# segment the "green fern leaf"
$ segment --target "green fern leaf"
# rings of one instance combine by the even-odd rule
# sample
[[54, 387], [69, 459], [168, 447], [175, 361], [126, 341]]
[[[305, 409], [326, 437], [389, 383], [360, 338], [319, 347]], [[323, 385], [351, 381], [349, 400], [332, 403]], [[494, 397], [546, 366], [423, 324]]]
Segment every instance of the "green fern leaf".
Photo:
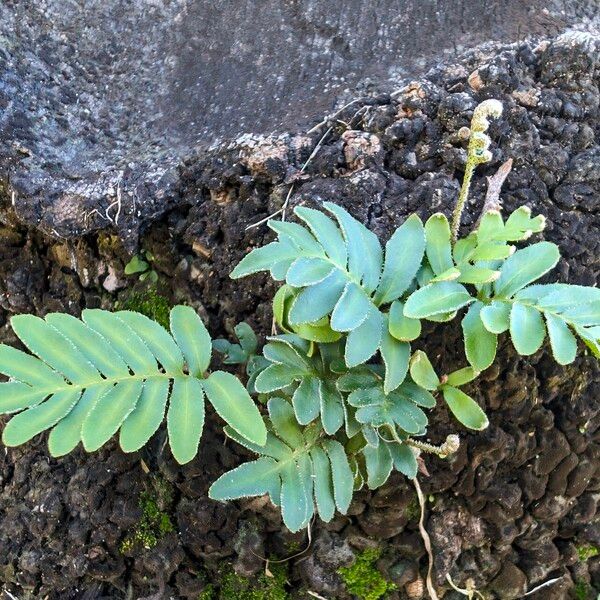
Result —
[[338, 267], [345, 269], [347, 264], [347, 254], [345, 241], [340, 231], [334, 221], [321, 212], [316, 210], [304, 207], [296, 207], [294, 210], [295, 214], [307, 224], [315, 237], [321, 245], [328, 256]]
[[172, 308], [170, 315], [170, 325], [172, 334], [186, 360], [189, 374], [196, 377], [201, 377], [210, 364], [212, 345], [210, 335], [196, 311], [190, 307], [180, 305]]
[[560, 257], [559, 251], [556, 245], [549, 242], [539, 242], [516, 252], [505, 261], [500, 270], [500, 276], [495, 282], [494, 287], [496, 296], [509, 298], [521, 289], [538, 279], [553, 268], [557, 263]]
[[368, 445], [363, 449], [363, 454], [365, 458], [368, 479], [367, 484], [370, 489], [376, 489], [386, 482], [392, 470], [393, 464], [388, 444], [384, 443], [379, 443], [376, 448]]
[[382, 276], [374, 298], [375, 303], [379, 305], [391, 302], [404, 294], [413, 281], [421, 265], [425, 248], [425, 231], [422, 223], [417, 215], [411, 215], [394, 233], [385, 246], [385, 260]]
[[452, 259], [451, 236], [450, 227], [447, 219], [443, 213], [436, 213], [429, 218], [425, 224], [426, 244], [426, 255], [433, 272], [438, 276], [455, 266]]
[[482, 319], [482, 312], [485, 307], [481, 302], [476, 302], [470, 306], [462, 322], [462, 327], [464, 338], [466, 355], [469, 362], [478, 372], [482, 371], [491, 366], [496, 356], [497, 344], [497, 336], [487, 329]]
[[450, 385], [445, 385], [442, 389], [443, 396], [448, 406], [458, 421], [470, 429], [479, 430], [485, 429], [489, 423], [484, 411], [480, 407], [472, 398], [460, 390]]
[[432, 283], [412, 293], [407, 300], [404, 309], [404, 315], [414, 319], [429, 318], [433, 316], [443, 315], [457, 310], [474, 301], [466, 288], [457, 282], [449, 281]]
[[159, 325], [141, 314], [125, 311], [114, 313], [97, 309], [83, 311], [83, 321], [65, 314], [48, 314], [44, 320], [31, 315], [15, 316], [12, 321], [15, 332], [37, 358], [6, 346], [0, 346], [0, 371], [13, 379], [0, 385], [0, 413], [21, 412], [12, 418], [4, 430], [3, 439], [8, 446], [23, 443], [46, 429], [52, 429], [48, 442], [52, 455], [61, 456], [73, 450], [80, 441], [89, 452], [98, 449], [120, 430], [120, 444], [124, 451], [131, 452], [143, 447], [163, 421], [166, 410], [169, 441], [176, 460], [186, 463], [196, 455], [204, 421], [204, 391], [220, 416], [249, 441], [260, 445], [266, 441], [266, 428], [258, 410], [246, 390], [236, 378], [224, 372], [213, 373], [206, 380], [195, 377], [206, 372], [211, 353], [211, 340], [201, 320], [191, 308], [180, 306], [171, 310], [172, 335]]
[[510, 334], [515, 348], [520, 355], [530, 355], [535, 353], [541, 346], [544, 340], [546, 332], [543, 320], [539, 310], [531, 306], [515, 302], [512, 307], [510, 318]]
[[54, 394], [46, 401], [22, 412], [12, 418], [5, 428], [3, 434], [3, 442], [8, 446], [16, 446], [27, 442], [38, 434], [52, 426], [69, 413], [81, 395], [81, 390], [64, 390]]
[[349, 271], [364, 288], [369, 295], [377, 288], [381, 275], [383, 259], [383, 253], [380, 242], [376, 235], [353, 217], [341, 207], [330, 202], [326, 202], [322, 205], [336, 217], [344, 235], [348, 253], [348, 265]]

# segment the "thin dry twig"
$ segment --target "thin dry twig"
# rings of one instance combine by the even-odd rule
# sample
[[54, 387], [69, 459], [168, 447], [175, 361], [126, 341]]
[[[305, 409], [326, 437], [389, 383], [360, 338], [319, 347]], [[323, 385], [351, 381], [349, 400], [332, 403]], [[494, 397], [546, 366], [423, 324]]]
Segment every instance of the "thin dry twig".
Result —
[[304, 549], [290, 556], [283, 559], [273, 560], [267, 558], [260, 555], [256, 553], [251, 549], [252, 554], [266, 563], [266, 570], [269, 564], [280, 564], [285, 563], [293, 559], [303, 555], [309, 550], [312, 544], [312, 521], [308, 524], [307, 531], [308, 543]]
[[[282, 207], [277, 210], [273, 213], [264, 218], [259, 221], [249, 225], [244, 230], [249, 230], [263, 224], [278, 215], [282, 213], [282, 220], [285, 220], [287, 208], [296, 184], [292, 183], [289, 189]], [[301, 168], [298, 174], [302, 174], [310, 163], [312, 161], [323, 144], [326, 138], [332, 130], [334, 128], [330, 127], [327, 130], [319, 140], [311, 153]]]
[[502, 164], [494, 175], [488, 178], [488, 187], [482, 210], [481, 216], [492, 210], [501, 211], [502, 207], [502, 203], [500, 199], [501, 188], [510, 172], [512, 168], [513, 160], [510, 158]]
[[320, 122], [308, 131], [307, 134], [309, 135], [335, 119], [345, 110], [349, 107], [357, 103], [361, 102], [364, 98], [358, 98], [346, 104], [332, 114], [327, 116]]
[[482, 593], [477, 590], [472, 579], [468, 579], [465, 583], [465, 588], [461, 588], [456, 585], [452, 579], [449, 573], [446, 576], [447, 581], [454, 590], [468, 598], [468, 600], [473, 600], [477, 596], [481, 600], [486, 600]]
[[426, 508], [425, 498], [417, 478], [416, 477], [413, 481], [416, 490], [420, 508], [419, 530], [428, 556], [428, 567], [426, 580], [426, 584], [431, 600], [440, 600], [433, 584], [432, 576], [433, 566], [433, 555], [430, 537], [424, 525], [424, 521]]
[[547, 581], [537, 586], [523, 595], [522, 598], [524, 598], [531, 595], [544, 588], [554, 584], [564, 578], [563, 577], [563, 576], [555, 578], [554, 578]]

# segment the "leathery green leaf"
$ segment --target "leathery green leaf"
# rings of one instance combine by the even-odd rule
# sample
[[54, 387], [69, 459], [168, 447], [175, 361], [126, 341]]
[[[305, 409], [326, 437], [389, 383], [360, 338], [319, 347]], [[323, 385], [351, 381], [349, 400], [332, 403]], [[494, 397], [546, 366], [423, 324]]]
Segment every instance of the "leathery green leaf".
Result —
[[546, 322], [551, 346], [554, 357], [559, 364], [564, 365], [572, 363], [575, 359], [577, 351], [577, 342], [575, 337], [565, 322], [561, 318], [549, 313], [545, 313]]
[[480, 317], [486, 329], [490, 332], [496, 334], [501, 334], [508, 330], [510, 325], [510, 312], [511, 306], [509, 303], [498, 301], [493, 301], [492, 303], [482, 308], [480, 312]]
[[6, 446], [16, 446], [27, 442], [38, 434], [52, 426], [66, 416], [81, 397], [81, 390], [67, 390], [56, 393], [46, 401], [24, 411], [13, 417], [5, 427], [2, 438], [3, 442]]
[[422, 261], [425, 245], [425, 231], [421, 221], [417, 215], [411, 215], [394, 233], [386, 245], [383, 273], [374, 300], [378, 305], [390, 302], [400, 297], [409, 287], [416, 276]]
[[403, 382], [408, 371], [410, 356], [410, 344], [406, 342], [401, 342], [392, 337], [388, 331], [388, 327], [384, 326], [384, 330], [380, 347], [380, 351], [385, 367], [384, 390], [386, 394], [395, 389]]
[[476, 302], [470, 306], [462, 322], [462, 327], [465, 343], [465, 349], [468, 361], [477, 371], [482, 371], [488, 368], [493, 362], [495, 358], [497, 347], [497, 336], [486, 328], [481, 318], [481, 312], [484, 305], [480, 302]]
[[[157, 364], [154, 356], [140, 337], [132, 328], [115, 314], [99, 309], [85, 309], [82, 313], [82, 317], [88, 327], [93, 329], [106, 339], [136, 375], [154, 375], [159, 373]], [[98, 380], [97, 376], [91, 380]]]
[[448, 375], [446, 381], [447, 384], [455, 387], [459, 387], [475, 379], [480, 373], [472, 367], [466, 367], [461, 369], [460, 369], [453, 372]]
[[120, 445], [124, 452], [135, 452], [145, 445], [152, 435], [156, 432], [163, 420], [169, 391], [169, 380], [164, 377], [157, 377], [146, 380], [141, 396], [135, 408], [121, 426], [120, 435]]
[[[118, 311], [117, 316], [130, 326], [139, 335], [166, 372], [173, 374], [181, 374], [183, 368], [184, 358], [181, 351], [170, 334], [160, 325], [155, 321], [140, 313], [129, 311]], [[202, 344], [202, 339], [197, 341]]]
[[389, 449], [395, 469], [411, 479], [416, 477], [418, 469], [418, 463], [414, 452], [407, 444], [390, 444]]
[[308, 229], [294, 222], [272, 219], [267, 222], [268, 227], [278, 233], [280, 241], [285, 238], [300, 251], [313, 256], [324, 256], [324, 252], [322, 247], [315, 239]]
[[436, 213], [429, 218], [425, 224], [426, 244], [426, 256], [436, 276], [450, 269], [454, 266], [452, 259], [451, 236], [450, 228], [447, 218], [441, 213]]
[[335, 267], [331, 262], [325, 259], [316, 257], [300, 257], [293, 262], [287, 271], [286, 278], [287, 284], [296, 287], [303, 287], [316, 284], [324, 280], [332, 271]]
[[342, 229], [348, 252], [348, 268], [369, 294], [375, 290], [380, 280], [383, 256], [381, 245], [376, 235], [353, 217], [343, 208], [330, 202], [326, 202], [322, 205], [335, 216]]
[[296, 532], [306, 526], [309, 513], [309, 508], [307, 494], [301, 476], [299, 467], [295, 462], [291, 461], [281, 464], [281, 508], [283, 521], [287, 528], [292, 532]]
[[209, 497], [214, 500], [224, 501], [246, 497], [258, 496], [280, 490], [280, 466], [274, 459], [266, 457], [261, 457], [254, 461], [246, 463], [224, 474], [216, 481], [211, 486], [208, 493]]
[[140, 396], [144, 383], [139, 380], [126, 380], [115, 385], [105, 394], [98, 398], [95, 404], [88, 414], [82, 425], [81, 436], [84, 447], [88, 452], [95, 451], [107, 442], [117, 431], [128, 416], [134, 410]]
[[89, 413], [100, 397], [109, 391], [110, 388], [103, 384], [97, 384], [87, 388], [80, 399], [67, 416], [60, 420], [53, 428], [50, 433], [48, 440], [48, 447], [52, 456], [57, 457], [63, 456], [69, 453], [78, 445], [81, 440], [82, 426]]
[[339, 300], [333, 310], [330, 323], [332, 329], [339, 332], [345, 332], [353, 330], [363, 323], [372, 307], [371, 301], [362, 288], [354, 282], [347, 283]]
[[457, 310], [470, 303], [474, 300], [464, 286], [454, 281], [444, 281], [429, 284], [411, 294], [407, 300], [404, 309], [404, 315], [416, 319], [425, 318], [452, 312]]
[[346, 278], [339, 270], [335, 270], [326, 278], [322, 281], [314, 285], [302, 289], [292, 302], [288, 317], [289, 323], [293, 326], [308, 323], [313, 323], [317, 321], [330, 313], [338, 301], [346, 285]]
[[338, 441], [332, 440], [324, 440], [323, 446], [329, 458], [331, 465], [334, 496], [337, 508], [342, 514], [346, 514], [352, 500], [354, 479], [344, 448]]
[[494, 284], [496, 295], [502, 297], [510, 297], [530, 283], [540, 278], [556, 265], [560, 257], [558, 248], [555, 244], [548, 242], [539, 242], [517, 251], [505, 261], [500, 270], [501, 274]]
[[345, 357], [346, 365], [350, 368], [357, 366], [365, 362], [374, 355], [380, 345], [383, 333], [384, 323], [383, 316], [376, 308], [372, 307], [367, 317], [360, 326], [350, 332], [346, 340], [345, 353]]
[[187, 362], [189, 374], [199, 378], [207, 369], [211, 360], [212, 344], [210, 336], [201, 319], [194, 309], [188, 306], [179, 305], [172, 308], [170, 315], [170, 327], [172, 333]]
[[45, 316], [46, 322], [53, 326], [69, 339], [81, 354], [104, 375], [109, 378], [125, 377], [129, 375], [128, 367], [111, 345], [103, 337], [80, 320], [68, 314], [58, 313], [51, 313]]
[[298, 255], [297, 250], [289, 245], [276, 242], [272, 242], [265, 246], [254, 249], [249, 253], [239, 262], [230, 275], [231, 279], [236, 279], [265, 270], [269, 270], [273, 265], [286, 260], [293, 261]]
[[293, 406], [297, 421], [302, 425], [306, 425], [312, 421], [319, 415], [320, 411], [319, 379], [307, 375], [301, 382], [295, 391], [292, 398]]
[[413, 355], [410, 361], [410, 373], [413, 380], [417, 384], [427, 390], [436, 390], [440, 384], [440, 381], [428, 357], [425, 352], [418, 350]]
[[451, 386], [447, 385], [443, 387], [443, 395], [446, 402], [451, 411], [457, 419], [457, 420], [470, 429], [479, 430], [483, 430], [488, 426], [489, 422], [485, 413], [477, 403], [469, 396], [460, 390]]
[[421, 333], [421, 322], [417, 319], [408, 318], [404, 314], [404, 304], [398, 300], [392, 303], [389, 312], [389, 333], [395, 338], [401, 341], [411, 341], [418, 338]]
[[36, 387], [53, 386], [59, 386], [64, 384], [64, 378], [39, 359], [7, 345], [2, 344], [0, 347], [0, 373], [4, 374], [17, 381], [25, 383]]
[[268, 408], [269, 414], [274, 431], [279, 438], [288, 444], [292, 448], [300, 447], [303, 443], [303, 439], [302, 432], [295, 418], [294, 412], [290, 404], [284, 398], [275, 397], [268, 400]]
[[333, 518], [335, 511], [335, 503], [331, 467], [328, 457], [321, 447], [316, 446], [310, 452], [310, 456], [312, 460], [314, 479], [314, 493], [320, 518], [327, 523]]
[[319, 381], [319, 393], [321, 413], [321, 419], [325, 432], [331, 435], [335, 434], [344, 423], [344, 414], [342, 397], [332, 381], [325, 379]]
[[545, 326], [541, 314], [537, 309], [530, 306], [518, 303], [514, 303], [511, 311], [510, 320], [510, 334], [515, 348], [520, 355], [530, 355], [535, 353], [541, 346], [545, 337]]
[[11, 381], [9, 382], [0, 383], [0, 414], [6, 414], [22, 410], [38, 404], [54, 391], [52, 388], [35, 388], [23, 383]]
[[98, 378], [98, 372], [67, 338], [62, 335], [52, 326], [39, 317], [27, 314], [11, 317], [11, 326], [16, 334], [30, 351], [37, 355], [51, 367], [63, 374], [69, 379], [74, 382], [88, 381]]
[[203, 429], [205, 413], [204, 402], [204, 392], [200, 381], [192, 377], [174, 377], [173, 384], [167, 416], [167, 426], [170, 446], [173, 455], [179, 464], [184, 464], [190, 461], [196, 456], [201, 435]]
[[347, 258], [346, 244], [340, 231], [334, 221], [321, 212], [317, 210], [305, 207], [296, 207], [294, 210], [295, 214], [307, 224], [315, 237], [324, 249], [326, 253], [336, 264], [342, 268], [346, 268]]
[[377, 447], [367, 445], [363, 450], [365, 459], [368, 479], [367, 484], [370, 489], [376, 489], [385, 483], [389, 477], [392, 469], [392, 458], [387, 444], [383, 443], [379, 443]]
[[246, 389], [236, 377], [229, 373], [221, 371], [212, 372], [202, 384], [210, 402], [222, 419], [242, 436], [257, 444], [262, 445], [266, 442], [267, 431], [263, 420], [257, 407]]

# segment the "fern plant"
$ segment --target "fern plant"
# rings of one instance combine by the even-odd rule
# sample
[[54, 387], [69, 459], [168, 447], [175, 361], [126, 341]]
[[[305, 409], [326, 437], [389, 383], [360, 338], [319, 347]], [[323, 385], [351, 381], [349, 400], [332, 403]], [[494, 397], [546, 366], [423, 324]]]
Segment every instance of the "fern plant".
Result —
[[[578, 337], [600, 358], [600, 289], [538, 281], [556, 265], [560, 257], [557, 245], [542, 241], [517, 249], [518, 245], [544, 229], [545, 219], [523, 206], [504, 218], [499, 210], [487, 207], [476, 229], [459, 239], [460, 220], [475, 165], [491, 160], [488, 119], [500, 116], [502, 106], [490, 99], [474, 109], [464, 181], [451, 224], [441, 212], [433, 215], [424, 223], [414, 214], [400, 225], [383, 248], [376, 235], [337, 204], [325, 202], [322, 210], [299, 206], [293, 210], [299, 222], [268, 221], [277, 240], [250, 252], [231, 272], [234, 279], [267, 270], [281, 284], [273, 300], [274, 321], [279, 333], [268, 338], [260, 353], [257, 336], [245, 322], [234, 329], [240, 343], [217, 339], [212, 344], [226, 363], [246, 366], [246, 386], [226, 371], [207, 372], [211, 360], [211, 338], [194, 310], [179, 305], [171, 310], [170, 332], [137, 312], [85, 310], [81, 320], [62, 314], [14, 316], [11, 325], [32, 355], [0, 345], [0, 371], [11, 379], [0, 385], [0, 413], [15, 413], [3, 431], [4, 444], [18, 446], [48, 428], [50, 453], [59, 457], [82, 443], [87, 451], [98, 449], [116, 433], [125, 452], [140, 449], [165, 419], [173, 456], [182, 464], [195, 457], [203, 426], [205, 396], [227, 424], [225, 434], [259, 456], [221, 476], [209, 490], [210, 498], [224, 500], [267, 494], [281, 510], [284, 522], [292, 532], [306, 527], [316, 513], [325, 522], [348, 510], [354, 492], [364, 486], [374, 490], [386, 482], [393, 468], [411, 479], [417, 476], [419, 452], [433, 452], [444, 457], [458, 450], [459, 435], [450, 435], [439, 447], [426, 442], [428, 413], [441, 398], [460, 424], [471, 430], [484, 430], [489, 420], [478, 403], [461, 389], [494, 362], [499, 336], [507, 331], [517, 352], [526, 356], [538, 351], [548, 334], [553, 357], [562, 365], [575, 360]], [[438, 373], [426, 353], [410, 345], [421, 337], [423, 320], [444, 324], [461, 314], [466, 363], [450, 373]], [[266, 424], [251, 395], [266, 406]]]
[[127, 311], [83, 310], [82, 321], [66, 314], [50, 313], [44, 319], [31, 315], [19, 315], [10, 319], [13, 329], [32, 356], [6, 345], [0, 345], [0, 372], [10, 377], [11, 381], [0, 384], [0, 413], [17, 413], [6, 425], [2, 440], [8, 447], [22, 444], [49, 428], [48, 446], [52, 456], [61, 456], [73, 450], [81, 441], [87, 451], [98, 450], [118, 431], [120, 445], [126, 453], [140, 449], [158, 428], [166, 415], [169, 444], [177, 462], [186, 463], [196, 455], [204, 423], [204, 396], [230, 427], [256, 444], [264, 444], [267, 432], [262, 417], [247, 391], [237, 378], [223, 371], [206, 374], [211, 356], [211, 339], [200, 318], [191, 307], [177, 306], [170, 311], [170, 333], [143, 314]]
[[[475, 166], [490, 160], [488, 118], [501, 116], [501, 104], [491, 99], [478, 106], [473, 115], [465, 177], [451, 224], [443, 213], [434, 214], [424, 224], [413, 214], [395, 231], [383, 249], [376, 236], [340, 206], [326, 201], [321, 211], [301, 206], [294, 208], [298, 223], [268, 222], [278, 239], [249, 253], [232, 272], [233, 279], [268, 270], [274, 280], [284, 282], [274, 297], [273, 313], [281, 335], [270, 337], [262, 352], [266, 361], [254, 376], [254, 390], [268, 400], [270, 438], [287, 444], [286, 453], [274, 457], [273, 450], [247, 445], [261, 457], [222, 476], [211, 488], [209, 496], [221, 500], [266, 493], [281, 507], [285, 524], [293, 530], [306, 526], [315, 509], [323, 520], [333, 517], [332, 506], [343, 513], [347, 505], [336, 500], [340, 485], [336, 475], [344, 471], [347, 495], [365, 485], [374, 490], [385, 482], [394, 468], [409, 477], [416, 477], [418, 452], [425, 451], [445, 456], [458, 449], [458, 436], [451, 436], [439, 447], [423, 441], [428, 422], [426, 410], [434, 408], [438, 396], [463, 426], [478, 431], [488, 426], [488, 418], [476, 401], [460, 389], [494, 362], [499, 335], [508, 331], [517, 352], [526, 356], [538, 351], [548, 333], [554, 358], [562, 365], [575, 360], [578, 336], [596, 356], [600, 356], [600, 290], [592, 287], [536, 283], [556, 265], [560, 257], [557, 245], [542, 241], [517, 250], [517, 244], [544, 230], [545, 219], [522, 206], [505, 219], [496, 208], [485, 211], [476, 229], [458, 240], [459, 224]], [[461, 321], [467, 365], [450, 373], [438, 375], [425, 351], [412, 352], [411, 343], [421, 337], [422, 319], [442, 323], [452, 320], [464, 311]], [[342, 446], [346, 460], [321, 450], [334, 440]], [[293, 512], [301, 497], [302, 515]], [[290, 462], [297, 467], [292, 476]]]

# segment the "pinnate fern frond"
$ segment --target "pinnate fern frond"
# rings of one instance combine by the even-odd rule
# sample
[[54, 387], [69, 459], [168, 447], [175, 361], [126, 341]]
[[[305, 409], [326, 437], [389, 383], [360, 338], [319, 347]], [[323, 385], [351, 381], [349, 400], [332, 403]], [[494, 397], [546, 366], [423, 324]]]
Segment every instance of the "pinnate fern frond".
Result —
[[11, 325], [31, 355], [5, 345], [0, 346], [0, 372], [10, 378], [8, 382], [0, 384], [0, 413], [16, 413], [4, 428], [3, 441], [8, 446], [21, 445], [49, 428], [49, 449], [54, 456], [61, 456], [73, 450], [81, 440], [86, 451], [94, 451], [101, 447], [118, 432], [121, 448], [127, 452], [137, 451], [146, 443], [166, 417], [169, 441], [174, 456], [179, 463], [189, 462], [196, 454], [204, 423], [204, 400], [206, 396], [220, 416], [241, 435], [258, 444], [265, 443], [266, 428], [258, 410], [243, 386], [234, 376], [224, 372], [206, 374], [211, 358], [211, 339], [200, 318], [191, 307], [177, 306], [170, 311], [171, 333], [142, 314], [128, 311], [111, 312], [97, 309], [83, 311], [81, 320], [69, 315], [57, 313], [48, 314], [44, 319], [31, 315], [20, 315], [12, 318]]
[[377, 236], [338, 205], [328, 202], [322, 206], [334, 216], [335, 221], [322, 212], [304, 207], [297, 207], [294, 212], [308, 227], [295, 223], [269, 221], [269, 225], [278, 235], [277, 241], [252, 251], [241, 261], [231, 274], [234, 279], [268, 269], [275, 280], [284, 280], [294, 290], [286, 316], [292, 330], [301, 334], [327, 335], [327, 331], [317, 331], [326, 325], [328, 330], [338, 334], [347, 333], [345, 356], [348, 367], [364, 363], [380, 349], [384, 340], [385, 321], [381, 307], [391, 303], [401, 297], [411, 285], [421, 264], [425, 248], [425, 235], [423, 225], [417, 215], [411, 216], [393, 235], [387, 243], [384, 253]]

